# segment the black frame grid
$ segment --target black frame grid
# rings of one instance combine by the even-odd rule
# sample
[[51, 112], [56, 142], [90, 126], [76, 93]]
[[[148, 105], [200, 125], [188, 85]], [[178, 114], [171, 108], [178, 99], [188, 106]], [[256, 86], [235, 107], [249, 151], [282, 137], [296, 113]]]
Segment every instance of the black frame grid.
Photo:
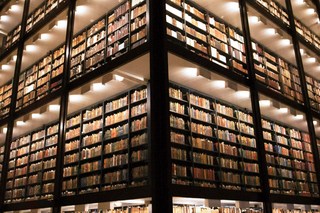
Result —
[[[249, 72], [247, 77], [241, 77], [233, 72], [225, 72], [225, 69], [189, 51], [183, 47], [167, 39], [166, 26], [166, 0], [145, 0], [147, 7], [147, 42], [121, 56], [114, 59], [82, 77], [69, 82], [69, 75], [73, 34], [73, 25], [75, 17], [76, 0], [65, 0], [55, 9], [56, 13], [49, 13], [29, 31], [25, 32], [28, 17], [30, 0], [26, 0], [21, 25], [21, 32], [19, 41], [0, 55], [0, 60], [4, 59], [16, 48], [18, 49], [16, 65], [14, 73], [10, 111], [8, 117], [0, 121], [0, 126], [7, 125], [5, 150], [10, 150], [15, 119], [59, 97], [60, 101], [58, 144], [55, 179], [54, 200], [41, 200], [10, 204], [4, 204], [5, 187], [0, 188], [0, 212], [34, 208], [53, 207], [53, 212], [59, 213], [63, 205], [83, 204], [93, 202], [104, 202], [118, 200], [148, 197], [152, 197], [152, 209], [153, 213], [164, 212], [172, 213], [172, 196], [199, 197], [210, 199], [227, 199], [249, 201], [259, 201], [264, 203], [264, 212], [272, 213], [272, 202], [307, 204], [320, 204], [320, 198], [270, 194], [268, 179], [267, 163], [264, 157], [266, 153], [261, 142], [256, 144], [260, 161], [259, 165], [261, 188], [263, 193], [257, 193], [219, 189], [201, 188], [194, 186], [172, 185], [170, 145], [169, 102], [168, 52], [177, 55], [209, 70], [213, 70], [217, 73], [238, 83], [243, 84], [250, 88], [253, 117], [255, 125], [255, 134], [257, 142], [263, 141], [263, 135], [259, 102], [259, 93], [263, 94], [288, 105], [306, 114], [307, 121], [317, 173], [318, 186], [320, 186], [320, 163], [314, 127], [313, 118], [320, 118], [320, 113], [315, 111], [310, 107], [299, 43], [305, 44], [304, 40], [297, 34], [290, 0], [286, 0], [286, 6], [291, 28], [282, 23], [276, 23], [292, 36], [297, 65], [300, 76], [304, 105], [299, 104], [294, 101], [279, 95], [278, 93], [257, 83], [254, 70], [251, 41], [247, 9], [247, 3], [273, 22], [280, 21], [261, 8], [254, 0], [239, 0], [239, 4], [243, 35], [247, 59], [246, 67]], [[149, 158], [149, 179], [150, 185], [123, 189], [120, 194], [117, 190], [66, 197], [61, 197], [64, 147], [69, 92], [78, 87], [85, 84], [146, 53], [150, 53], [150, 80], [148, 86], [148, 118]], [[68, 8], [68, 21], [65, 44], [63, 79], [61, 89], [15, 113], [16, 105], [16, 96], [18, 89], [24, 42], [40, 29], [51, 21], [61, 12]], [[8, 169], [9, 152], [5, 152], [1, 182], [1, 186], [6, 185], [6, 173]], [[313, 0], [319, 16], [320, 12], [319, 1]], [[307, 46], [320, 56], [320, 50]], [[4, 9], [9, 0], [0, 5], [0, 10]]]

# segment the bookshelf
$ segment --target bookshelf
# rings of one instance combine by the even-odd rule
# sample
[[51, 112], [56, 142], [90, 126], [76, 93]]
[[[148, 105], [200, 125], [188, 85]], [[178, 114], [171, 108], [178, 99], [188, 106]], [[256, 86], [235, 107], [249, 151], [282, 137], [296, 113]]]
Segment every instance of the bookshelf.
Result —
[[307, 88], [308, 95], [311, 108], [319, 112], [320, 108], [320, 85], [319, 81], [312, 77], [307, 75], [305, 75], [306, 80]]
[[147, 5], [145, 0], [135, 0], [131, 1], [131, 10], [130, 33], [131, 49], [133, 49], [138, 46], [146, 42], [147, 40], [147, 31], [146, 22], [147, 18], [146, 13], [147, 9]]
[[313, 155], [311, 149], [310, 138], [308, 134], [288, 127], [266, 119], [262, 119], [263, 133], [269, 179], [270, 193], [305, 196], [311, 196], [318, 197], [319, 193], [317, 187], [315, 170], [313, 160]]
[[272, 0], [268, 1], [262, 0], [256, 0], [257, 3], [263, 7], [273, 16], [280, 20], [288, 27], [290, 27], [289, 19], [287, 11], [285, 7], [284, 7], [276, 1]]
[[5, 198], [5, 203], [15, 203], [34, 200], [53, 198], [53, 193], [55, 174], [56, 160], [58, 136], [58, 124], [56, 123], [46, 125], [42, 128], [31, 132], [14, 140], [11, 144], [10, 149], [10, 154], [9, 167], [7, 179]]
[[31, 31], [34, 26], [41, 20], [44, 18], [45, 14], [45, 2], [43, 2], [33, 11], [29, 14], [27, 22], [26, 31], [27, 32]]
[[142, 86], [118, 95], [114, 97], [95, 104], [68, 116], [65, 146], [63, 178], [62, 196], [69, 196], [129, 187], [148, 184], [148, 150], [147, 99], [147, 91], [146, 87]]
[[301, 38], [308, 43], [313, 46], [318, 50], [320, 49], [320, 40], [318, 36], [302, 23], [300, 20], [296, 19], [294, 21], [295, 23], [296, 31]]
[[19, 39], [20, 38], [21, 24], [20, 24], [16, 27], [10, 32], [8, 34], [5, 38], [5, 49], [7, 49], [15, 44]]
[[102, 65], [122, 55], [147, 41], [146, 14], [146, 0], [140, 1], [131, 0], [133, 1], [125, 1], [104, 15], [92, 24], [88, 26], [74, 36], [72, 44], [71, 64], [70, 75], [70, 82], [98, 68]]
[[100, 20], [91, 27], [88, 29], [87, 34], [86, 46], [85, 61], [85, 68], [86, 72], [89, 72], [96, 68], [97, 64], [98, 64], [102, 61], [104, 61], [105, 55], [105, 45], [106, 47], [105, 40], [106, 34], [105, 25], [106, 27], [105, 20], [105, 16], [104, 18]]
[[130, 4], [128, 1], [116, 8], [112, 13], [108, 15], [108, 42], [106, 52], [107, 50], [107, 57], [113, 57], [117, 55], [120, 55], [128, 51], [128, 47], [129, 39], [128, 40], [130, 29], [129, 31], [130, 9]]
[[0, 146], [0, 181], [1, 179], [1, 175], [3, 167], [4, 157], [5, 146], [6, 145], [2, 144]]
[[272, 211], [272, 213], [285, 213], [283, 212], [292, 213], [317, 213], [320, 211], [315, 209], [309, 210], [295, 209], [291, 209], [277, 208], [273, 208]]
[[265, 47], [257, 42], [252, 42], [253, 56], [254, 62], [254, 66], [256, 73], [256, 79], [264, 85], [280, 93], [286, 97], [297, 102], [301, 104], [304, 102], [301, 87], [299, 72], [295, 66], [287, 62], [283, 59], [274, 53], [270, 51]]
[[168, 39], [180, 44], [195, 53], [225, 68], [241, 74], [247, 75], [248, 72], [246, 68], [246, 54], [242, 32], [222, 20], [199, 6], [193, 6], [193, 3], [188, 1], [168, 1], [166, 3], [166, 9], [167, 13], [166, 15]]
[[258, 213], [262, 213], [263, 211], [263, 209], [259, 208], [260, 207], [256, 208], [251, 207], [247, 208], [237, 208], [231, 205], [226, 206], [222, 207], [218, 206], [210, 206], [195, 204], [179, 204], [179, 202], [173, 204], [173, 213], [188, 212], [197, 212], [201, 213], [205, 212], [212, 213], [226, 213], [230, 212], [235, 213], [245, 212]]
[[192, 90], [172, 84], [169, 89], [170, 109], [171, 143], [172, 170], [173, 174], [172, 179], [173, 184], [192, 185], [197, 186], [237, 190], [242, 190], [260, 192], [260, 187], [258, 161], [254, 131], [254, 127], [251, 113], [225, 103]]
[[9, 113], [10, 109], [11, 98], [12, 94], [12, 81], [11, 79], [8, 83], [3, 86], [0, 87], [0, 118], [2, 119], [7, 117]]
[[19, 83], [17, 96], [16, 107], [16, 111], [20, 110], [25, 107], [38, 100], [57, 90], [61, 87], [62, 81], [62, 75], [64, 63], [64, 59], [65, 45], [63, 44], [54, 50], [34, 64], [25, 70], [20, 73], [19, 79]]

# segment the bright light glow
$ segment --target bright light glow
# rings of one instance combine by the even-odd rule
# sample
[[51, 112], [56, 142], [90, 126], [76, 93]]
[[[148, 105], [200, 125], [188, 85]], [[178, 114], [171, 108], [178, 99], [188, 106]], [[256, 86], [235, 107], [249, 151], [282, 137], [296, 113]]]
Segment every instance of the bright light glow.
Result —
[[14, 55], [13, 57], [13, 61], [16, 61], [17, 59], [17, 55]]
[[313, 63], [316, 62], [316, 58], [312, 57], [308, 59], [309, 61]]
[[300, 49], [300, 54], [303, 55], [304, 53], [304, 49]]
[[85, 6], [77, 6], [76, 9], [75, 13], [76, 12], [78, 14], [82, 14], [86, 12], [87, 11], [87, 7]]
[[92, 87], [93, 91], [97, 91], [102, 90], [106, 87], [101, 83], [94, 83]]
[[115, 206], [119, 207], [123, 205], [122, 204], [121, 202], [115, 202], [115, 204], [114, 202]]
[[221, 200], [221, 203], [235, 203], [237, 201], [233, 200]]
[[3, 133], [7, 133], [7, 128], [5, 128], [7, 127], [3, 128]]
[[227, 2], [228, 8], [231, 12], [232, 11], [239, 11], [239, 4], [236, 2], [229, 2], [228, 4]]
[[264, 107], [271, 106], [271, 101], [269, 100], [261, 100], [259, 101], [260, 107]]
[[213, 80], [213, 85], [216, 87], [221, 88], [225, 88], [225, 86], [226, 82], [222, 80], [215, 80], [214, 82]]
[[36, 50], [36, 46], [34, 45], [27, 45], [26, 47], [26, 51], [32, 51]]
[[21, 121], [17, 121], [17, 125], [20, 126], [25, 124], [25, 122]]
[[120, 76], [115, 74], [114, 76], [116, 81], [120, 81], [120, 82], [124, 80], [124, 77]]
[[299, 4], [304, 4], [304, 0], [296, 0], [296, 3]]
[[250, 96], [250, 92], [248, 91], [237, 91], [236, 94], [238, 97], [243, 98], [249, 98]]
[[34, 119], [39, 118], [42, 116], [38, 113], [32, 113], [31, 117]]
[[69, 98], [70, 102], [74, 102], [81, 101], [83, 97], [81, 96], [83, 95], [70, 95]]
[[49, 105], [49, 111], [57, 111], [61, 108], [60, 107], [59, 105]]
[[274, 35], [276, 32], [274, 28], [268, 28], [270, 29], [266, 29], [267, 33], [270, 35]]
[[290, 39], [282, 39], [281, 42], [283, 45], [290, 45], [291, 42]]
[[2, 70], [9, 70], [10, 69], [10, 65], [4, 65], [6, 64], [2, 65], [1, 69], [2, 67]]
[[57, 27], [60, 28], [65, 28], [67, 25], [67, 21], [65, 20], [61, 20], [57, 22]]
[[254, 23], [258, 23], [259, 22], [259, 18], [256, 16], [250, 16], [249, 19], [250, 22]]
[[8, 21], [9, 20], [9, 16], [3, 15], [0, 17], [0, 21]]
[[298, 119], [303, 119], [303, 115], [296, 115], [295, 118]]
[[19, 10], [19, 6], [17, 5], [12, 5], [10, 9], [12, 11], [18, 11]]
[[42, 39], [40, 40], [45, 40], [49, 38], [50, 36], [50, 35], [46, 33], [42, 33], [44, 34], [41, 34], [40, 38]]
[[280, 108], [278, 111], [282, 113], [287, 113], [288, 112], [288, 108]]
[[317, 125], [318, 122], [317, 121], [313, 121], [313, 124], [316, 125]]
[[307, 8], [307, 13], [310, 14], [314, 14], [315, 12], [316, 11], [312, 8], [308, 9]]
[[183, 73], [187, 76], [192, 77], [196, 77], [197, 75], [197, 68], [183, 68]]

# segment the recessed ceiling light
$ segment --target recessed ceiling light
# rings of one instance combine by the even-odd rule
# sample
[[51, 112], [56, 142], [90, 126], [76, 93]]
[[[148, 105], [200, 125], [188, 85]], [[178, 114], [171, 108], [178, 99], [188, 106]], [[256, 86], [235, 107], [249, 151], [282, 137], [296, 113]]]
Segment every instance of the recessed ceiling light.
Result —
[[81, 95], [69, 95], [69, 98], [70, 102], [75, 102], [79, 101], [83, 99], [83, 96]]
[[307, 13], [310, 14], [314, 14], [315, 12], [316, 11], [312, 8], [308, 8], [310, 9], [307, 9]]
[[116, 75], [115, 73], [114, 77], [116, 81], [120, 81], [120, 82], [124, 80], [124, 77], [123, 77], [119, 75]]
[[25, 122], [21, 121], [17, 121], [17, 125], [20, 126], [25, 124]]
[[103, 89], [106, 87], [101, 83], [94, 83], [92, 86], [93, 91], [98, 91]]
[[278, 111], [282, 113], [287, 113], [288, 112], [288, 108], [280, 108]]
[[34, 118], [40, 118], [42, 116], [38, 113], [32, 113], [31, 117]]
[[260, 100], [259, 103], [260, 107], [264, 107], [271, 106], [271, 101], [269, 100]]
[[225, 88], [226, 82], [222, 80], [215, 80], [213, 81], [212, 81], [214, 86], [220, 88]]
[[49, 111], [59, 111], [60, 107], [60, 105], [49, 105]]

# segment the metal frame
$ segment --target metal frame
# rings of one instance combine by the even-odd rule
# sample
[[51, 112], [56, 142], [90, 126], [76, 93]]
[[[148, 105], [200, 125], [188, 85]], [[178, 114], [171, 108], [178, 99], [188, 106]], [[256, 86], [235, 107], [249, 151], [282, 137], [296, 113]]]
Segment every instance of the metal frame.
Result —
[[[213, 63], [184, 49], [184, 48], [167, 40], [166, 30], [165, 7], [166, 0], [147, 0], [148, 42], [138, 47], [124, 55], [111, 61], [83, 77], [68, 84], [71, 48], [72, 42], [76, 0], [67, 0], [58, 7], [55, 14], [51, 13], [47, 16], [34, 28], [30, 32], [25, 33], [26, 24], [28, 16], [29, 0], [25, 0], [20, 40], [0, 56], [3, 60], [13, 49], [18, 48], [9, 117], [0, 121], [0, 125], [7, 125], [6, 149], [3, 166], [1, 186], [6, 186], [6, 175], [8, 167], [10, 144], [12, 140], [12, 135], [15, 119], [54, 99], [60, 97], [59, 132], [59, 145], [57, 159], [55, 189], [54, 193], [55, 197], [54, 201], [41, 200], [15, 204], [3, 204], [6, 187], [0, 187], [0, 212], [12, 210], [20, 210], [34, 208], [52, 207], [54, 213], [59, 213], [62, 205], [83, 204], [90, 202], [104, 202], [122, 199], [129, 199], [147, 197], [152, 197], [152, 212], [172, 212], [172, 196], [199, 197], [210, 199], [229, 199], [264, 202], [265, 213], [272, 213], [272, 202], [316, 204], [320, 203], [320, 198], [312, 198], [282, 195], [275, 195], [268, 193], [269, 189], [266, 161], [264, 157], [265, 153], [263, 146], [257, 142], [257, 152], [261, 156], [259, 165], [260, 173], [261, 187], [264, 193], [258, 193], [217, 189], [202, 188], [190, 186], [171, 185], [171, 163], [170, 146], [169, 103], [168, 90], [169, 86], [168, 73], [168, 52], [177, 55], [224, 76], [250, 88], [255, 127], [255, 132], [258, 142], [263, 140], [259, 102], [259, 93], [269, 96], [305, 113], [307, 120], [317, 172], [317, 180], [320, 185], [320, 165], [318, 152], [315, 139], [315, 132], [312, 117], [320, 118], [320, 113], [311, 110], [308, 97], [303, 66], [299, 49], [299, 42], [307, 46], [320, 56], [320, 51], [307, 44], [295, 31], [292, 8], [290, 0], [286, 0], [287, 7], [291, 28], [287, 27], [262, 8], [253, 0], [239, 0], [240, 13], [247, 55], [247, 66], [249, 71], [249, 79], [244, 78]], [[63, 166], [63, 157], [64, 149], [62, 145], [65, 137], [65, 125], [67, 116], [68, 98], [68, 92], [136, 58], [148, 52], [150, 53], [150, 81], [148, 85], [148, 122], [150, 126], [148, 133], [151, 142], [149, 152], [150, 165], [149, 169], [150, 185], [146, 186], [90, 194], [78, 195], [70, 197], [61, 197], [62, 176]], [[58, 91], [15, 113], [16, 94], [19, 82], [19, 75], [21, 66], [24, 43], [34, 33], [50, 22], [56, 15], [68, 8], [68, 21], [66, 39], [65, 64], [64, 68], [62, 88]], [[254, 72], [250, 32], [246, 4], [249, 4], [292, 36], [305, 104], [301, 105], [287, 98], [281, 96], [277, 93], [257, 83]], [[319, 1], [314, 1], [318, 12], [320, 12]]]

